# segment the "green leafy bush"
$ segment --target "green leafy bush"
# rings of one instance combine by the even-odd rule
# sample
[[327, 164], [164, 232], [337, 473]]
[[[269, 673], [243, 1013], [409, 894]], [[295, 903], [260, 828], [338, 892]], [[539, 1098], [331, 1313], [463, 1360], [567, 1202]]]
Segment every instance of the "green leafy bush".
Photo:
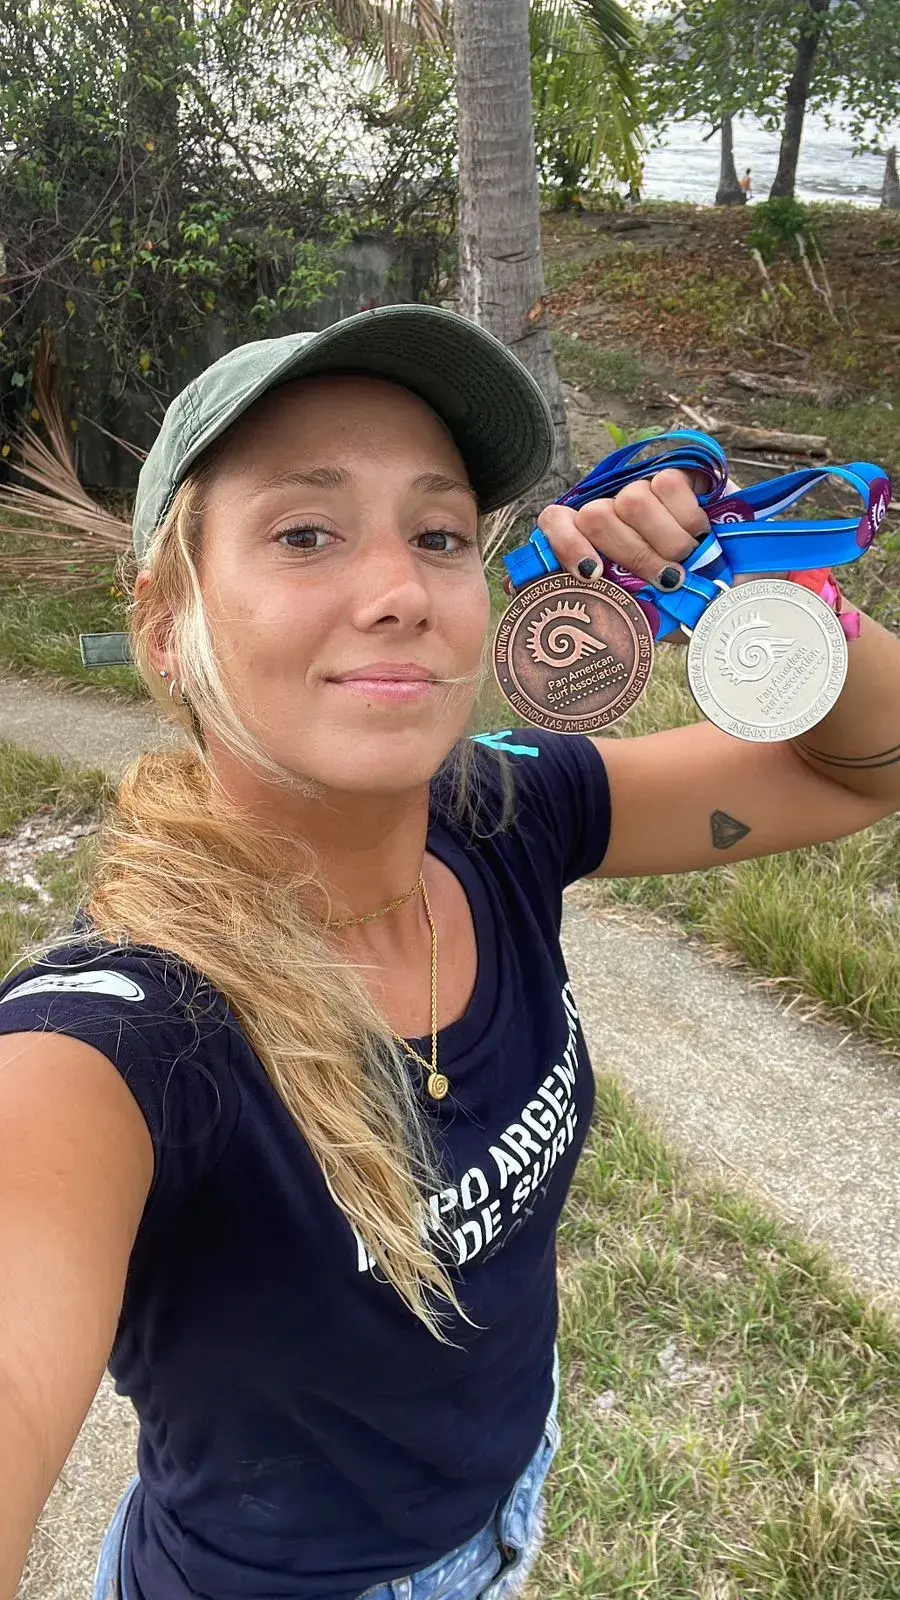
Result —
[[797, 240], [799, 234], [810, 240], [813, 233], [813, 224], [810, 212], [803, 204], [791, 197], [774, 197], [755, 207], [753, 227], [748, 235], [748, 248], [758, 250], [766, 263], [770, 262], [782, 251], [789, 250], [794, 254], [799, 254]]
[[453, 144], [446, 69], [433, 62], [412, 63], [402, 89], [388, 81], [368, 85], [351, 63], [325, 7], [256, 7], [243, 0], [223, 0], [215, 6], [118, 4], [118, 0], [37, 0], [28, 7], [0, 7], [0, 84], [2, 260], [0, 267], [0, 434], [14, 435], [28, 414], [32, 356], [42, 332], [51, 333], [74, 389], [87, 373], [93, 402], [105, 391], [98, 419], [115, 427], [126, 395], [149, 416], [159, 416], [194, 347], [218, 351], [237, 341], [308, 324], [305, 314], [338, 282], [341, 249], [362, 231], [434, 240], [454, 206], [449, 174]]

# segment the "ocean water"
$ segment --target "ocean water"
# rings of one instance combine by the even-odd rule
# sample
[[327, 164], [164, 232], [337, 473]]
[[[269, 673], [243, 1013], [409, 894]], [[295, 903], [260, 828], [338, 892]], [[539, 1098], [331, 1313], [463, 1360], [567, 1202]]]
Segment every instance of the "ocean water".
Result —
[[[828, 127], [822, 114], [807, 114], [798, 167], [797, 198], [806, 201], [838, 201], [879, 206], [884, 169], [884, 156], [872, 155], [854, 156], [848, 133], [836, 126]], [[713, 204], [719, 176], [720, 140], [717, 133], [705, 143], [701, 142], [709, 127], [695, 120], [670, 126], [660, 147], [646, 156], [643, 193], [649, 198], [690, 201], [699, 204]], [[749, 165], [755, 200], [765, 199], [777, 169], [779, 137], [765, 131], [751, 116], [734, 121], [735, 164], [740, 177]], [[900, 142], [900, 129], [896, 129], [884, 143]]]

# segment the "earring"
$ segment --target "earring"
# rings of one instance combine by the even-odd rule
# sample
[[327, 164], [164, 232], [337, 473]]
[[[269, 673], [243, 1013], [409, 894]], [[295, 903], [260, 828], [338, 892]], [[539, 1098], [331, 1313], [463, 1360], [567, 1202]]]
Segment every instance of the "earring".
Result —
[[[174, 706], [184, 707], [190, 704], [189, 700], [179, 688], [179, 682], [176, 677], [169, 682], [169, 695]], [[169, 680], [170, 675], [168, 671], [164, 669], [160, 669], [159, 675], [164, 680]], [[180, 694], [180, 698], [176, 699], [176, 694], [177, 690]]]

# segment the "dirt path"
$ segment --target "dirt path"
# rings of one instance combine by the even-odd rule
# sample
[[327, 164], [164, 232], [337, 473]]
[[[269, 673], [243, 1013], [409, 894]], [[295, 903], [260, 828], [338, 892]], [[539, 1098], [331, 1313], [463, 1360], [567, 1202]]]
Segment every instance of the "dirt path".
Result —
[[42, 754], [56, 755], [64, 761], [101, 768], [115, 778], [139, 752], [179, 737], [177, 729], [161, 721], [151, 701], [132, 702], [96, 693], [57, 690], [32, 679], [0, 676], [0, 737]]
[[[715, 961], [698, 945], [662, 924], [594, 907], [589, 886], [569, 891], [564, 928], [566, 952], [591, 1051], [598, 1070], [616, 1073], [659, 1126], [666, 1139], [704, 1167], [757, 1193], [801, 1231], [825, 1244], [861, 1287], [900, 1310], [900, 1062], [828, 1024], [805, 1022], [778, 1005], [770, 992]], [[88, 1600], [94, 1562], [111, 1509], [134, 1469], [134, 1428], [129, 1405], [117, 1399], [106, 1381], [38, 1528], [22, 1587], [22, 1600]], [[0, 680], [0, 737], [119, 773], [134, 753], [170, 733], [161, 729], [151, 708], [52, 692], [27, 680]]]
[[595, 1067], [616, 1073], [669, 1142], [685, 1151], [702, 1168], [752, 1191], [809, 1237], [825, 1245], [861, 1288], [900, 1311], [900, 1060], [868, 1044], [844, 1028], [795, 1016], [761, 983], [713, 959], [700, 943], [650, 917], [592, 908], [590, 886], [569, 891], [563, 942]]

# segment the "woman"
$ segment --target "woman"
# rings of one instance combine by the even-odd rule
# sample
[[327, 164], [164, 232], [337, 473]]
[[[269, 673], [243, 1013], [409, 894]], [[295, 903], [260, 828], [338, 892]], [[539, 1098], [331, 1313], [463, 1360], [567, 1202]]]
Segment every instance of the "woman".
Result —
[[[427, 307], [397, 307], [356, 316], [324, 333], [247, 345], [216, 364], [173, 402], [142, 473], [135, 511], [134, 657], [150, 690], [171, 700], [195, 747], [144, 756], [128, 773], [103, 838], [93, 884], [72, 942], [5, 986], [0, 1022], [0, 1598], [11, 1600], [35, 1521], [86, 1412], [106, 1361], [141, 1416], [139, 1473], [106, 1538], [95, 1594], [126, 1599], [471, 1600], [517, 1593], [539, 1540], [541, 1487], [557, 1442], [555, 1229], [591, 1115], [592, 1076], [558, 940], [563, 886], [582, 876], [679, 872], [849, 834], [893, 810], [900, 794], [899, 643], [865, 619], [840, 702], [815, 732], [814, 748], [742, 745], [707, 724], [623, 742], [521, 733], [503, 755], [467, 738], [491, 614], [479, 543], [481, 515], [541, 480], [551, 455], [551, 418], [529, 375], [501, 345], [460, 318]], [[546, 510], [540, 522], [566, 567], [585, 570], [599, 550], [652, 581], [685, 558], [708, 522], [685, 478], [667, 471], [603, 504]]]

